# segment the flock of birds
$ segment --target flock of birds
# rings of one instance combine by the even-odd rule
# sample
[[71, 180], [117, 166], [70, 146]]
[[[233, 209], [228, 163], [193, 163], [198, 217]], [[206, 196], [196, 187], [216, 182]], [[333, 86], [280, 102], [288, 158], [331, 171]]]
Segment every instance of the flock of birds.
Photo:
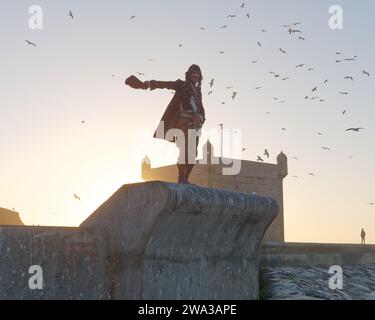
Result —
[[[300, 27], [303, 23], [299, 22], [295, 23], [282, 25], [282, 26], [290, 36], [296, 35], [298, 40], [307, 41]], [[311, 89], [311, 93], [304, 96], [305, 100], [310, 101], [325, 102], [326, 100], [317, 95], [320, 88], [321, 87], [316, 85]], [[341, 63], [352, 62], [357, 60], [359, 56], [355, 56], [350, 57], [336, 58], [335, 63]], [[287, 81], [292, 79], [288, 76], [282, 75], [273, 71], [268, 72], [276, 79], [280, 79], [282, 81]], [[295, 66], [295, 69], [301, 69], [305, 68], [308, 72], [314, 71], [316, 69], [303, 63], [302, 63]], [[213, 77], [209, 83], [208, 95], [213, 94], [214, 90], [215, 80]], [[344, 130], [347, 132], [358, 132], [366, 128], [360, 127], [351, 127]], [[285, 104], [287, 100], [276, 97], [273, 97], [273, 100], [281, 104]], [[346, 75], [343, 79], [353, 82], [356, 78], [352, 75]], [[369, 72], [365, 70], [362, 70], [361, 75], [369, 78], [371, 76]], [[25, 40], [27, 45], [36, 47], [38, 45], [30, 40]], [[234, 19], [239, 16], [236, 14], [228, 14], [227, 19]], [[232, 90], [231, 99], [233, 100], [237, 97], [238, 92]], [[266, 148], [262, 154], [268, 159], [270, 156], [269, 152]], [[278, 51], [285, 56], [288, 52], [282, 48], [278, 48]], [[337, 93], [343, 96], [349, 95], [349, 92], [345, 91], [341, 91]], [[219, 29], [224, 29], [228, 28], [229, 24], [222, 24]], [[321, 82], [324, 87], [329, 82], [329, 78]], [[74, 19], [73, 11], [69, 11], [68, 16], [72, 19]], [[326, 151], [330, 151], [331, 147], [322, 146], [321, 148]], [[258, 155], [256, 161], [264, 162], [264, 159]], [[75, 200], [82, 200], [77, 194], [73, 194]], [[257, 41], [257, 45], [259, 48], [263, 48], [261, 41]], [[130, 16], [130, 20], [134, 20], [137, 16], [134, 14]], [[258, 86], [253, 89], [256, 90], [260, 90], [264, 88], [262, 86]], [[145, 60], [152, 62], [156, 60], [155, 58], [149, 58]], [[240, 6], [241, 10], [245, 8], [245, 3], [243, 2]], [[250, 14], [248, 11], [245, 15], [247, 19], [250, 19]], [[340, 52], [336, 52], [336, 57], [341, 57], [342, 53]], [[199, 30], [205, 31], [207, 27], [201, 26]], [[141, 72], [136, 72], [140, 76], [145, 76], [145, 73]], [[260, 29], [262, 33], [268, 32], [268, 29]], [[343, 116], [347, 113], [346, 109], [341, 112]], [[257, 59], [250, 62], [254, 64], [258, 63]], [[315, 173], [311, 172], [310, 171], [309, 176], [315, 176]], [[226, 89], [231, 90], [233, 86], [227, 86]], [[178, 43], [178, 47], [182, 47], [182, 43]], [[282, 128], [282, 131], [286, 132], [287, 128]], [[219, 51], [219, 54], [224, 54], [224, 51]], [[293, 178], [297, 178], [299, 177], [293, 174]], [[268, 110], [265, 114], [271, 114]], [[84, 119], [80, 123], [85, 124]], [[323, 135], [320, 131], [317, 135]], [[298, 160], [297, 156], [292, 159]], [[373, 206], [374, 202], [368, 203]], [[242, 151], [247, 150], [244, 147]], [[116, 76], [112, 74], [112, 78]], [[224, 100], [222, 104], [226, 103]]]

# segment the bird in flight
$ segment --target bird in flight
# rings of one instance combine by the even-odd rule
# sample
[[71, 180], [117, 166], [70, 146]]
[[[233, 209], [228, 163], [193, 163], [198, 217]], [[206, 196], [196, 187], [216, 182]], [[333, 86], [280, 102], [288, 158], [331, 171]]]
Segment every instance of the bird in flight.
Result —
[[229, 25], [223, 25], [219, 28], [223, 29], [227, 27]]
[[241, 8], [244, 8], [245, 7], [245, 3], [241, 3], [243, 4], [239, 7]]
[[303, 65], [305, 64], [300, 64], [295, 67], [297, 68], [305, 66]]
[[70, 19], [74, 19], [73, 15], [71, 11], [69, 11], [69, 16], [72, 18]]
[[232, 18], [237, 17], [237, 15], [227, 15], [228, 18]]
[[214, 80], [213, 77], [209, 83], [211, 89], [214, 83]]
[[261, 32], [267, 32], [269, 30], [263, 29], [262, 28]]
[[135, 17], [135, 15], [133, 15], [129, 18], [132, 19], [136, 18]]
[[330, 148], [323, 146], [322, 149], [327, 150], [332, 150]]
[[246, 14], [247, 18], [250, 18], [250, 14], [248, 13]]
[[213, 91], [211, 89], [208, 93], [208, 95], [212, 94]]
[[236, 96], [237, 94], [237, 92], [234, 92], [233, 91], [232, 96], [233, 101]]
[[300, 36], [299, 37], [300, 40], [305, 40], [305, 38]]
[[315, 87], [312, 89], [312, 93], [313, 92], [317, 91], [317, 87]]
[[264, 160], [259, 156], [257, 156], [257, 161], [264, 162]]
[[368, 72], [364, 70], [361, 72], [369, 77], [370, 76], [369, 72]]
[[137, 73], [138, 75], [142, 76], [146, 75], [144, 73], [138, 72]]
[[308, 71], [313, 71], [315, 69], [313, 68], [309, 68]]
[[263, 87], [255, 87], [255, 90], [258, 90], [262, 88]]
[[267, 149], [264, 150], [264, 154], [268, 159], [269, 157], [269, 153]]
[[205, 30], [205, 27], [200, 27], [200, 28], [202, 31]]
[[286, 51], [281, 48], [279, 48], [279, 51], [285, 54], [286, 54]]
[[352, 76], [351, 76], [345, 76], [344, 79], [349, 80], [355, 81], [354, 80]]
[[284, 77], [286, 78], [282, 78], [282, 81], [289, 80], [291, 78], [289, 77]]
[[290, 34], [291, 35], [293, 33], [302, 33], [300, 30], [289, 28], [288, 31]]
[[324, 82], [324, 84], [328, 83], [329, 80], [327, 78]]
[[359, 127], [357, 128], [349, 128], [344, 131], [350, 131], [359, 132], [359, 131], [364, 129], [366, 128]]
[[85, 123], [85, 120], [82, 120], [81, 123]]
[[346, 95], [350, 94], [347, 92], [339, 92], [339, 94]]
[[346, 110], [343, 110], [342, 112], [343, 116], [346, 112]]
[[36, 47], [36, 44], [28, 40], [24, 40], [26, 41], [28, 45], [31, 45]]
[[260, 42], [258, 40], [257, 44], [260, 48], [262, 46]]
[[233, 86], [227, 86], [227, 87], [225, 88], [229, 90], [233, 88]]
[[315, 176], [315, 174], [313, 173], [309, 173], [310, 176]]
[[242, 151], [246, 151], [246, 148], [242, 148]]
[[73, 196], [74, 194], [74, 199], [81, 200], [79, 196], [74, 193]]
[[374, 206], [375, 204], [374, 202], [370, 202], [369, 205]]
[[318, 135], [324, 135], [320, 132], [317, 132]]

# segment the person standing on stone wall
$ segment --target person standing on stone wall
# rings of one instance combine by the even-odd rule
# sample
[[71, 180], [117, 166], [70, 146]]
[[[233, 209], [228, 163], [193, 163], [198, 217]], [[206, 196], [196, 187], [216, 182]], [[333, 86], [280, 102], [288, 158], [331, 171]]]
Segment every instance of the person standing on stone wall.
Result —
[[366, 233], [362, 227], [361, 234], [361, 244], [365, 244], [365, 241]]
[[[197, 155], [200, 131], [205, 121], [205, 110], [202, 103], [201, 83], [202, 79], [201, 69], [197, 64], [192, 64], [185, 74], [185, 81], [179, 79], [175, 81], [158, 81], [154, 80], [142, 82], [134, 76], [127, 78], [125, 83], [133, 88], [140, 89], [164, 89], [175, 90], [175, 94], [167, 107], [153, 136], [162, 139], [172, 142], [177, 142], [177, 146], [180, 151], [179, 159], [177, 164], [178, 170], [178, 183], [190, 184], [188, 178], [195, 164], [195, 158], [189, 161], [188, 154], [193, 154]], [[175, 128], [181, 130], [182, 136], [177, 134], [168, 134], [169, 129], [173, 133]], [[193, 136], [196, 139], [188, 139]]]

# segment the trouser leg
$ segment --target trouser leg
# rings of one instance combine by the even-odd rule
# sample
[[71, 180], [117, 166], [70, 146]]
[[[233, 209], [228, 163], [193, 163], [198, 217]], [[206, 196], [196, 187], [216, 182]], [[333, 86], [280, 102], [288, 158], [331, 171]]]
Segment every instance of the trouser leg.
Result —
[[[186, 178], [187, 180], [195, 164], [195, 160], [194, 158], [194, 163], [189, 163], [187, 164], [186, 173]], [[195, 143], [195, 155], [197, 155], [198, 149], [199, 138], [197, 135]]]

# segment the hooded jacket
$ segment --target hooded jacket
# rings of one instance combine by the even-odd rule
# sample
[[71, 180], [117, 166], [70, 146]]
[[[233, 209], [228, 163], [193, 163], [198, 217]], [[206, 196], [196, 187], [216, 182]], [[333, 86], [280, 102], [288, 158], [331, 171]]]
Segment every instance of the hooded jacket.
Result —
[[[160, 89], [164, 89], [175, 90], [175, 93], [172, 99], [168, 105], [161, 119], [158, 127], [155, 131], [153, 137], [166, 140], [171, 142], [175, 142], [175, 138], [166, 139], [166, 133], [171, 129], [178, 129], [176, 126], [179, 118], [181, 109], [190, 110], [192, 109], [188, 106], [184, 106], [182, 103], [182, 94], [183, 88], [185, 81], [179, 79], [175, 81], [162, 81], [150, 80], [150, 90]], [[199, 102], [197, 113], [203, 117], [203, 122], [205, 122], [205, 111], [201, 100]], [[162, 122], [164, 123], [164, 133], [162, 130], [162, 136], [158, 136], [157, 133], [159, 127]]]

